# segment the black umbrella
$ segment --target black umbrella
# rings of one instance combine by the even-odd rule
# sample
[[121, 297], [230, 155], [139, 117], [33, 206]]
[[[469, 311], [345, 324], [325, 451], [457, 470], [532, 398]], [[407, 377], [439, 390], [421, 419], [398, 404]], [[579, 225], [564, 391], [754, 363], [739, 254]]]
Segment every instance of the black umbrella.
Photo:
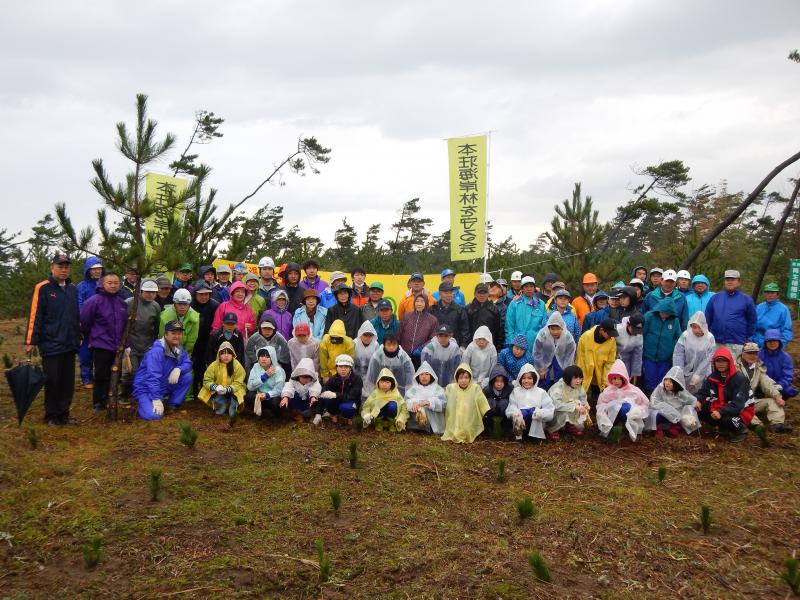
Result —
[[34, 366], [29, 362], [24, 362], [5, 372], [6, 377], [17, 409], [19, 425], [21, 424], [33, 401], [43, 387], [46, 379], [46, 376], [40, 367]]

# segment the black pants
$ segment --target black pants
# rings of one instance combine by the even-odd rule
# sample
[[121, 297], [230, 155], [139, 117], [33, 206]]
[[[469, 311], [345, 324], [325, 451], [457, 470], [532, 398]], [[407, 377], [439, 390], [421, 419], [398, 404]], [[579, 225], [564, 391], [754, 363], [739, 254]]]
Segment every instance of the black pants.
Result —
[[42, 366], [47, 378], [44, 389], [45, 421], [51, 421], [59, 423], [67, 423], [75, 385], [75, 362], [76, 352], [69, 352], [42, 358]]
[[720, 419], [713, 419], [711, 416], [711, 402], [703, 402], [698, 415], [700, 420], [710, 425], [718, 427], [720, 431], [733, 435], [739, 434], [747, 432], [747, 427], [739, 415], [733, 417], [722, 414]]
[[203, 379], [205, 374], [206, 366], [204, 358], [206, 349], [204, 344], [202, 349], [195, 346], [191, 357], [192, 363], [193, 378], [192, 385], [193, 397], [196, 399], [202, 385]]
[[93, 401], [94, 408], [106, 408], [110, 385], [113, 364], [116, 352], [108, 350], [95, 348], [93, 350], [94, 378]]

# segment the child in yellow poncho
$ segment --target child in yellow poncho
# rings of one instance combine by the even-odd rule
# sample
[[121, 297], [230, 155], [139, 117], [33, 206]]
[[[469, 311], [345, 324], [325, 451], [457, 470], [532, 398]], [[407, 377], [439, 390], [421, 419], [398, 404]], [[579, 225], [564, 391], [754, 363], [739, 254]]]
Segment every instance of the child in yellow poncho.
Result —
[[319, 359], [321, 383], [323, 384], [327, 383], [328, 379], [336, 375], [336, 358], [342, 354], [346, 354], [355, 359], [355, 345], [353, 340], [347, 336], [345, 326], [343, 320], [337, 319], [331, 325], [328, 334], [324, 335], [319, 346]]
[[483, 417], [490, 409], [489, 403], [480, 387], [473, 381], [471, 369], [466, 363], [461, 363], [455, 372], [455, 382], [448, 385], [445, 390], [446, 401], [445, 418], [445, 430], [441, 440], [470, 443], [484, 430]]
[[216, 414], [221, 415], [227, 413], [232, 417], [244, 402], [244, 398], [246, 390], [245, 381], [245, 370], [236, 358], [236, 354], [231, 344], [226, 341], [221, 344], [217, 352], [217, 359], [209, 365], [204, 374], [203, 385], [198, 395], [199, 399], [213, 408]]
[[375, 387], [363, 404], [361, 414], [365, 429], [374, 421], [376, 431], [382, 431], [385, 426], [391, 431], [404, 431], [409, 415], [404, 400], [397, 388], [397, 382], [391, 371], [387, 368], [383, 368], [380, 372]]

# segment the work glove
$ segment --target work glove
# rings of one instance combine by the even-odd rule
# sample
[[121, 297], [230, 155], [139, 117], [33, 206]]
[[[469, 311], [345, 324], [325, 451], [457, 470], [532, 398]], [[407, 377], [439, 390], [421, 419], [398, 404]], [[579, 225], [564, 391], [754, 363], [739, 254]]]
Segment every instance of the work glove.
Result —
[[214, 389], [215, 393], [219, 395], [224, 395], [226, 392], [227, 387], [220, 385], [216, 385]]
[[419, 426], [425, 429], [429, 428], [428, 427], [428, 420], [426, 412], [424, 408], [419, 407], [416, 412], [416, 421]]
[[255, 398], [254, 403], [254, 413], [255, 415], [260, 417], [262, 414], [262, 403], [261, 399], [259, 395], [258, 394]]
[[152, 400], [153, 413], [158, 416], [162, 416], [164, 413], [164, 406], [162, 400], [158, 399]]
[[316, 414], [313, 419], [312, 421], [313, 425], [318, 426], [321, 424], [322, 420], [322, 415], [318, 414]]
[[336, 397], [336, 393], [332, 391], [325, 391], [320, 394], [320, 398], [327, 399], [335, 399]]
[[361, 418], [363, 418], [363, 422], [365, 427], [369, 426], [372, 422], [373, 421], [373, 417], [371, 413], [368, 413]]
[[130, 357], [131, 352], [130, 348], [126, 348], [124, 352], [122, 364], [123, 371], [130, 373], [132, 370], [132, 365]]
[[405, 421], [400, 420], [396, 420], [395, 423], [395, 427], [396, 431], [401, 432], [399, 431], [404, 431], [406, 427], [406, 425]]
[[168, 377], [168, 382], [170, 385], [174, 385], [178, 383], [181, 373], [180, 367], [173, 368]]

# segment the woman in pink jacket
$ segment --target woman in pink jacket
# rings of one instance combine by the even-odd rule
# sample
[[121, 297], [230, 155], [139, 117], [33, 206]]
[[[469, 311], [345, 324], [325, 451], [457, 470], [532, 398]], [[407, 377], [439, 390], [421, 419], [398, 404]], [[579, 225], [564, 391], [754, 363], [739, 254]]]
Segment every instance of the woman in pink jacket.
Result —
[[222, 320], [225, 313], [231, 312], [237, 314], [237, 327], [240, 331], [245, 339], [256, 330], [255, 316], [250, 308], [244, 301], [247, 291], [245, 285], [238, 280], [230, 286], [229, 291], [231, 300], [221, 302], [215, 313], [212, 325], [212, 331], [222, 327]]

